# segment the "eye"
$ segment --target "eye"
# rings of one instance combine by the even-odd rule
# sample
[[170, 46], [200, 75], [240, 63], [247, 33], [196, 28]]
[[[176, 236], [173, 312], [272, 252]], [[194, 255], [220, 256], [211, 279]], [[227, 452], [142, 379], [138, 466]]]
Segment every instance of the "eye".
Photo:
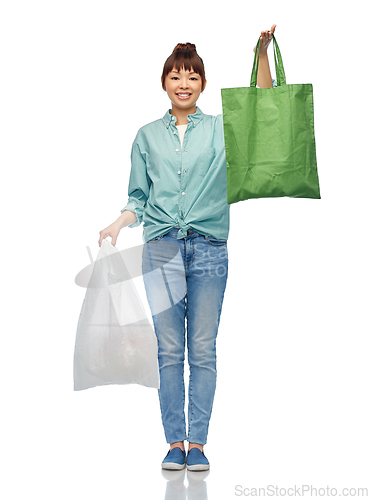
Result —
[[176, 76], [175, 76], [170, 79], [180, 79]]
[[195, 80], [199, 80], [198, 79], [197, 77], [191, 77], [191, 79]]

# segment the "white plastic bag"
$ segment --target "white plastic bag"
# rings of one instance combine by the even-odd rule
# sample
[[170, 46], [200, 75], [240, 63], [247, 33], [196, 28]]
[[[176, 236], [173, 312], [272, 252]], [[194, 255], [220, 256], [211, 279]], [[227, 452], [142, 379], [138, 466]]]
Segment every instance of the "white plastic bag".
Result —
[[76, 391], [98, 386], [112, 384], [136, 384], [159, 389], [158, 347], [156, 336], [152, 326], [149, 322], [142, 303], [119, 250], [105, 239], [102, 243], [90, 277], [77, 328], [74, 357], [74, 390]]

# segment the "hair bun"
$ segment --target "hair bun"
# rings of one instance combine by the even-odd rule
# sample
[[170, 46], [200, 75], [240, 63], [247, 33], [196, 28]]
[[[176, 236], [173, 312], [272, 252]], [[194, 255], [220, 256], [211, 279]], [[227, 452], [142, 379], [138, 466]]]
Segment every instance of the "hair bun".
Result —
[[173, 52], [181, 50], [184, 50], [193, 51], [197, 53], [195, 44], [189, 43], [184, 43], [186, 44], [180, 43], [179, 42], [173, 50]]

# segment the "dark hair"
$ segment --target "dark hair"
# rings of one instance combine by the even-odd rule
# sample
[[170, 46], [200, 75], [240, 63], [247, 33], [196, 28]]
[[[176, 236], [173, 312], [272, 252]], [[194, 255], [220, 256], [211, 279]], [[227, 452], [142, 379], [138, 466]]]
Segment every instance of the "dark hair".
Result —
[[163, 89], [165, 90], [165, 77], [175, 68], [179, 72], [182, 67], [186, 70], [191, 71], [191, 68], [201, 76], [202, 84], [202, 90], [204, 90], [206, 81], [204, 64], [202, 59], [197, 53], [195, 44], [189, 43], [184, 43], [186, 44], [178, 43], [171, 54], [167, 59], [164, 65], [163, 71], [161, 79]]

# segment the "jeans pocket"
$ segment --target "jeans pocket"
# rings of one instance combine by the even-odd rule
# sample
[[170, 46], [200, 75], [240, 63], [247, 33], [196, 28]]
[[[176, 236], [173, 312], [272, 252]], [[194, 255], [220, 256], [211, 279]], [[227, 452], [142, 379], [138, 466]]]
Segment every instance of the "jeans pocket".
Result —
[[152, 242], [158, 241], [162, 239], [164, 237], [164, 233], [163, 235], [160, 235], [148, 241], [149, 243]]
[[225, 239], [217, 239], [213, 237], [209, 236], [205, 236], [206, 241], [210, 244], [214, 246], [224, 246], [227, 244], [227, 240]]

